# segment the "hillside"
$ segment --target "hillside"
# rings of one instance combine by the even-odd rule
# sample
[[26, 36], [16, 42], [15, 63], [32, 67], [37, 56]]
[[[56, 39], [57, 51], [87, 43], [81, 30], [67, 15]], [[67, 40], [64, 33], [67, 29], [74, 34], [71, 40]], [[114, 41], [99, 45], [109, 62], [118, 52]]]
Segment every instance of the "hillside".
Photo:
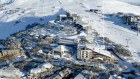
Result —
[[[44, 20], [40, 22], [44, 22], [47, 22], [57, 17], [55, 16], [62, 13], [61, 9], [63, 8], [63, 9], [72, 13], [76, 13], [81, 16], [82, 16], [84, 21], [91, 25], [93, 29], [94, 29], [102, 36], [108, 37], [110, 39], [114, 42], [122, 45], [125, 46], [127, 42], [126, 39], [129, 39], [129, 48], [126, 48], [132, 51], [130, 52], [139, 52], [140, 50], [140, 36], [137, 36], [137, 32], [132, 30], [127, 26], [123, 24], [120, 24], [120, 20], [116, 18], [106, 16], [106, 14], [110, 14], [120, 12], [129, 13], [133, 13], [139, 15], [140, 15], [140, 8], [139, 6], [131, 5], [130, 4], [114, 0], [103, 0], [105, 1], [99, 0], [50, 0], [52, 1], [46, 0], [16, 0], [12, 2], [4, 2], [3, 1], [4, 5], [0, 7], [0, 39], [4, 39], [10, 35], [11, 34], [25, 29], [26, 25], [30, 24], [34, 22], [39, 22], [41, 21], [38, 19], [43, 18]], [[96, 9], [100, 9], [103, 13], [103, 15], [97, 14], [93, 14], [87, 11], [88, 10], [91, 8]], [[134, 60], [139, 61], [138, 57], [139, 57], [137, 53], [134, 53]], [[18, 23], [16, 23], [16, 22], [20, 20], [20, 22]]]

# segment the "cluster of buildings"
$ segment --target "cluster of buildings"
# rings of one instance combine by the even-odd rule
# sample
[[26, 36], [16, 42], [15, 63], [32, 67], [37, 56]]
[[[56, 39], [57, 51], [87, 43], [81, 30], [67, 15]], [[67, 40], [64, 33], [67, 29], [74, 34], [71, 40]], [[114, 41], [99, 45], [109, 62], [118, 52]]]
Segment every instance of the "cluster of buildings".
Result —
[[[106, 50], [105, 51], [105, 46], [103, 47], [94, 43], [94, 35], [88, 34], [91, 33], [87, 31], [91, 31], [90, 26], [82, 21], [82, 17], [81, 17], [77, 14], [71, 14], [68, 12], [65, 13], [67, 14], [60, 14], [56, 20], [48, 22], [47, 24], [37, 25], [36, 27], [25, 31], [24, 35], [18, 36], [18, 38], [14, 38], [14, 37], [7, 39], [7, 41], [5, 44], [7, 49], [2, 49], [0, 53], [0, 58], [2, 58], [8, 55], [11, 56], [11, 55], [15, 57], [23, 56], [27, 55], [29, 59], [36, 59], [39, 61], [47, 61], [47, 58], [42, 58], [47, 56], [50, 57], [54, 57], [54, 58], [51, 59], [55, 59], [55, 57], [64, 58], [71, 59], [77, 59], [73, 61], [84, 62], [88, 62], [93, 63], [91, 62], [103, 63], [112, 64], [118, 61], [118, 59], [110, 52]], [[53, 64], [51, 63], [44, 63], [37, 67], [33, 68], [27, 72], [26, 71], [26, 75], [22, 76], [22, 78], [35, 79], [41, 78], [45, 78], [46, 75], [54, 74], [55, 73]], [[72, 72], [73, 74], [72, 69], [65, 67], [67, 68], [63, 70], [58, 73], [53, 79], [62, 79], [68, 77]], [[82, 76], [82, 78], [89, 79], [89, 77], [87, 74], [83, 74], [83, 72], [82, 72], [73, 79], [76, 79], [81, 78], [78, 76]], [[95, 12], [98, 12], [98, 10], [96, 11], [95, 9]], [[94, 33], [93, 31], [92, 34]], [[69, 34], [64, 34], [67, 33]]]
[[52, 64], [47, 62], [48, 63], [45, 63], [36, 68], [32, 68], [27, 75], [28, 76], [24, 76], [28, 79], [34, 79], [43, 78], [47, 75], [52, 74], [52, 71], [54, 67]]
[[8, 49], [4, 49], [6, 50], [1, 50], [0, 53], [0, 57], [4, 57], [8, 55], [11, 55], [9, 56], [13, 55], [17, 57], [20, 56], [24, 56], [24, 52], [20, 51], [22, 50], [16, 49], [10, 49], [12, 50]]
[[131, 28], [136, 29], [140, 29], [140, 16], [138, 15], [137, 15], [130, 13], [124, 13], [120, 12], [116, 14], [116, 16], [122, 19], [124, 23], [131, 26]]
[[4, 46], [3, 44], [0, 48], [0, 63], [3, 63], [7, 61], [11, 61], [16, 62], [21, 61], [22, 58], [22, 60], [26, 58], [26, 56], [24, 50], [22, 50], [21, 45], [21, 43], [14, 37], [9, 37], [11, 38], [7, 38], [7, 39], [4, 44]]
[[[49, 28], [54, 27], [51, 29], [55, 28], [59, 28], [59, 31], [63, 33], [64, 31], [64, 34], [66, 30], [63, 30], [70, 27], [74, 27], [72, 28], [79, 32], [71, 33], [68, 34], [63, 36], [63, 35], [57, 33], [57, 34], [44, 35], [42, 40], [41, 38], [40, 41], [37, 45], [45, 47], [42, 50], [45, 54], [55, 56], [69, 58], [73, 58], [71, 57], [76, 56], [77, 60], [82, 61], [89, 62], [98, 61], [96, 62], [102, 61], [110, 63], [115, 63], [113, 62], [117, 61], [117, 57], [116, 59], [111, 53], [106, 50], [96, 46], [93, 41], [94, 38], [93, 35], [91, 36], [90, 37], [87, 31], [89, 31], [88, 27], [90, 27], [90, 26], [82, 21], [82, 17], [81, 17], [77, 14], [71, 14], [68, 12], [65, 13], [67, 14], [62, 14], [58, 15], [57, 19], [53, 21], [48, 22], [48, 24], [46, 28]], [[32, 35], [36, 37], [40, 38], [41, 35], [37, 33], [35, 34], [33, 34], [34, 32], [30, 35]], [[46, 30], [43, 31], [43, 32], [45, 31], [46, 34]], [[71, 30], [73, 29], [68, 29]], [[37, 30], [39, 30], [38, 28]], [[42, 30], [41, 28], [40, 30]], [[50, 29], [49, 31], [51, 31]], [[32, 44], [31, 46], [33, 46]], [[27, 48], [26, 46], [25, 48]], [[82, 30], [79, 30], [80, 29]]]
[[[78, 25], [76, 24], [82, 25], [79, 27], [81, 27], [85, 30], [81, 30], [79, 34], [63, 37], [55, 36], [55, 40], [56, 39], [58, 40], [54, 43], [56, 44], [50, 44], [50, 48], [42, 50], [45, 52], [54, 56], [56, 55], [60, 57], [64, 57], [71, 58], [75, 53], [76, 55], [77, 60], [82, 61], [89, 62], [98, 61], [96, 62], [102, 61], [110, 63], [113, 63], [117, 61], [118, 59], [114, 57], [111, 53], [105, 50], [105, 48], [103, 49], [99, 47], [96, 46], [91, 40], [95, 39], [94, 38], [90, 36], [87, 35], [89, 34], [85, 31], [88, 31], [88, 29], [85, 29], [85, 24], [88, 28], [88, 25], [87, 25], [82, 21], [82, 17], [80, 17], [76, 14], [65, 13], [67, 14], [59, 15], [55, 23], [59, 23], [58, 24], [63, 22], [64, 23], [60, 25], [62, 25], [66, 24], [70, 21], [71, 23], [75, 23], [70, 26]], [[51, 22], [51, 25], [53, 25], [53, 22]], [[84, 25], [82, 24], [84, 23]]]
[[45, 78], [46, 75], [52, 74], [52, 71], [54, 67], [53, 65], [47, 62], [42, 64], [39, 66], [40, 67], [30, 69], [29, 72], [24, 73], [24, 72], [17, 68], [15, 68], [13, 64], [10, 64], [10, 66], [1, 68], [0, 71], [0, 78], [9, 79], [34, 79]]

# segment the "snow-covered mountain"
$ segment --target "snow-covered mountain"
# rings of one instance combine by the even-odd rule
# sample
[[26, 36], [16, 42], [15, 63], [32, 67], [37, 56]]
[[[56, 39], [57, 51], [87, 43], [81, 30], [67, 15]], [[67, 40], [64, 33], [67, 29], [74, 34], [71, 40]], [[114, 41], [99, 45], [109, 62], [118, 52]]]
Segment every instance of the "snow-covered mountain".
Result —
[[[48, 0], [0, 0], [1, 5], [0, 8], [0, 39], [4, 39], [12, 33], [17, 32], [20, 30], [23, 30], [27, 24], [30, 24], [34, 22], [38, 22], [40, 21], [39, 19], [40, 17], [44, 18], [44, 21], [42, 22], [46, 22], [55, 18], [57, 14], [61, 13], [61, 9], [63, 8], [63, 9], [68, 11], [72, 13], [76, 13], [83, 17], [83, 20], [93, 27], [93, 29], [97, 30], [97, 32], [103, 36], [105, 36], [109, 38], [113, 41], [119, 44], [126, 45], [126, 39], [129, 39], [129, 48], [127, 48], [133, 52], [139, 52], [140, 50], [140, 36], [135, 35], [137, 34], [136, 31], [130, 30], [126, 25], [120, 24], [118, 19], [114, 18], [110, 18], [104, 15], [101, 15], [93, 14], [86, 11], [90, 9], [91, 8], [96, 9], [100, 9], [103, 13], [104, 14], [108, 14], [120, 12], [129, 13], [133, 13], [139, 15], [140, 15], [140, 7], [123, 2], [115, 0], [50, 0], [52, 1]], [[134, 54], [133, 56], [137, 56], [135, 57], [137, 59], [134, 59], [139, 61], [139, 59], [137, 57], [138, 56]], [[20, 22], [18, 24], [14, 23], [18, 20], [20, 20]], [[6, 4], [4, 5], [1, 4]]]

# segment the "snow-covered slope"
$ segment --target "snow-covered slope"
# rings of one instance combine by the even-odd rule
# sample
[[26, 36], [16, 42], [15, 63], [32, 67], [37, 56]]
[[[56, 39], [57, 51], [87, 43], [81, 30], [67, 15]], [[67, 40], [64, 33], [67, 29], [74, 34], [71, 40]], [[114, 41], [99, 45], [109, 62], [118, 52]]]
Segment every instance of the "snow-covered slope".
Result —
[[16, 0], [0, 0], [0, 5], [7, 5], [12, 3]]
[[[119, 20], [115, 18], [111, 18], [103, 15], [95, 14], [88, 12], [89, 8], [98, 9], [102, 10], [103, 14], [114, 13], [120, 12], [129, 13], [133, 13], [139, 15], [140, 15], [140, 8], [139, 6], [131, 5], [130, 4], [115, 0], [50, 0], [15, 0], [13, 3], [5, 5], [4, 6], [0, 8], [0, 39], [5, 39], [10, 34], [18, 31], [24, 29], [26, 25], [34, 22], [38, 22], [40, 21], [39, 18], [42, 17], [44, 18], [44, 21], [42, 22], [46, 22], [54, 18], [57, 14], [61, 13], [61, 9], [63, 8], [63, 9], [68, 11], [72, 13], [76, 13], [80, 15], [84, 18], [84, 21], [88, 22], [92, 27], [92, 28], [96, 30], [103, 36], [105, 36], [109, 38], [113, 41], [119, 44], [126, 45], [126, 39], [129, 39], [129, 49], [133, 52], [139, 52], [140, 50], [140, 36], [137, 36], [135, 31], [133, 31], [127, 28], [127, 26], [119, 23]], [[17, 24], [14, 22], [18, 20], [21, 20], [21, 22]], [[102, 18], [104, 17], [105, 19]], [[115, 20], [116, 22], [113, 21]]]
[[132, 13], [140, 15], [140, 10], [139, 12], [140, 8], [139, 6], [132, 5], [124, 2], [123, 2], [115, 0], [104, 0], [103, 3], [104, 8], [103, 6], [103, 8], [105, 13], [112, 13], [121, 12], [128, 13]]

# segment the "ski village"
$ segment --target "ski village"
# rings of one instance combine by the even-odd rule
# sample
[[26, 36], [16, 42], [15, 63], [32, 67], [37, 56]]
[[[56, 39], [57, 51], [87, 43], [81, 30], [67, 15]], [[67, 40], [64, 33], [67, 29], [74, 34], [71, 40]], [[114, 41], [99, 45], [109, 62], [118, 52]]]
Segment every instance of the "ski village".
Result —
[[60, 0], [0, 0], [0, 79], [140, 79], [140, 16], [140, 7], [123, 2], [115, 0]]

